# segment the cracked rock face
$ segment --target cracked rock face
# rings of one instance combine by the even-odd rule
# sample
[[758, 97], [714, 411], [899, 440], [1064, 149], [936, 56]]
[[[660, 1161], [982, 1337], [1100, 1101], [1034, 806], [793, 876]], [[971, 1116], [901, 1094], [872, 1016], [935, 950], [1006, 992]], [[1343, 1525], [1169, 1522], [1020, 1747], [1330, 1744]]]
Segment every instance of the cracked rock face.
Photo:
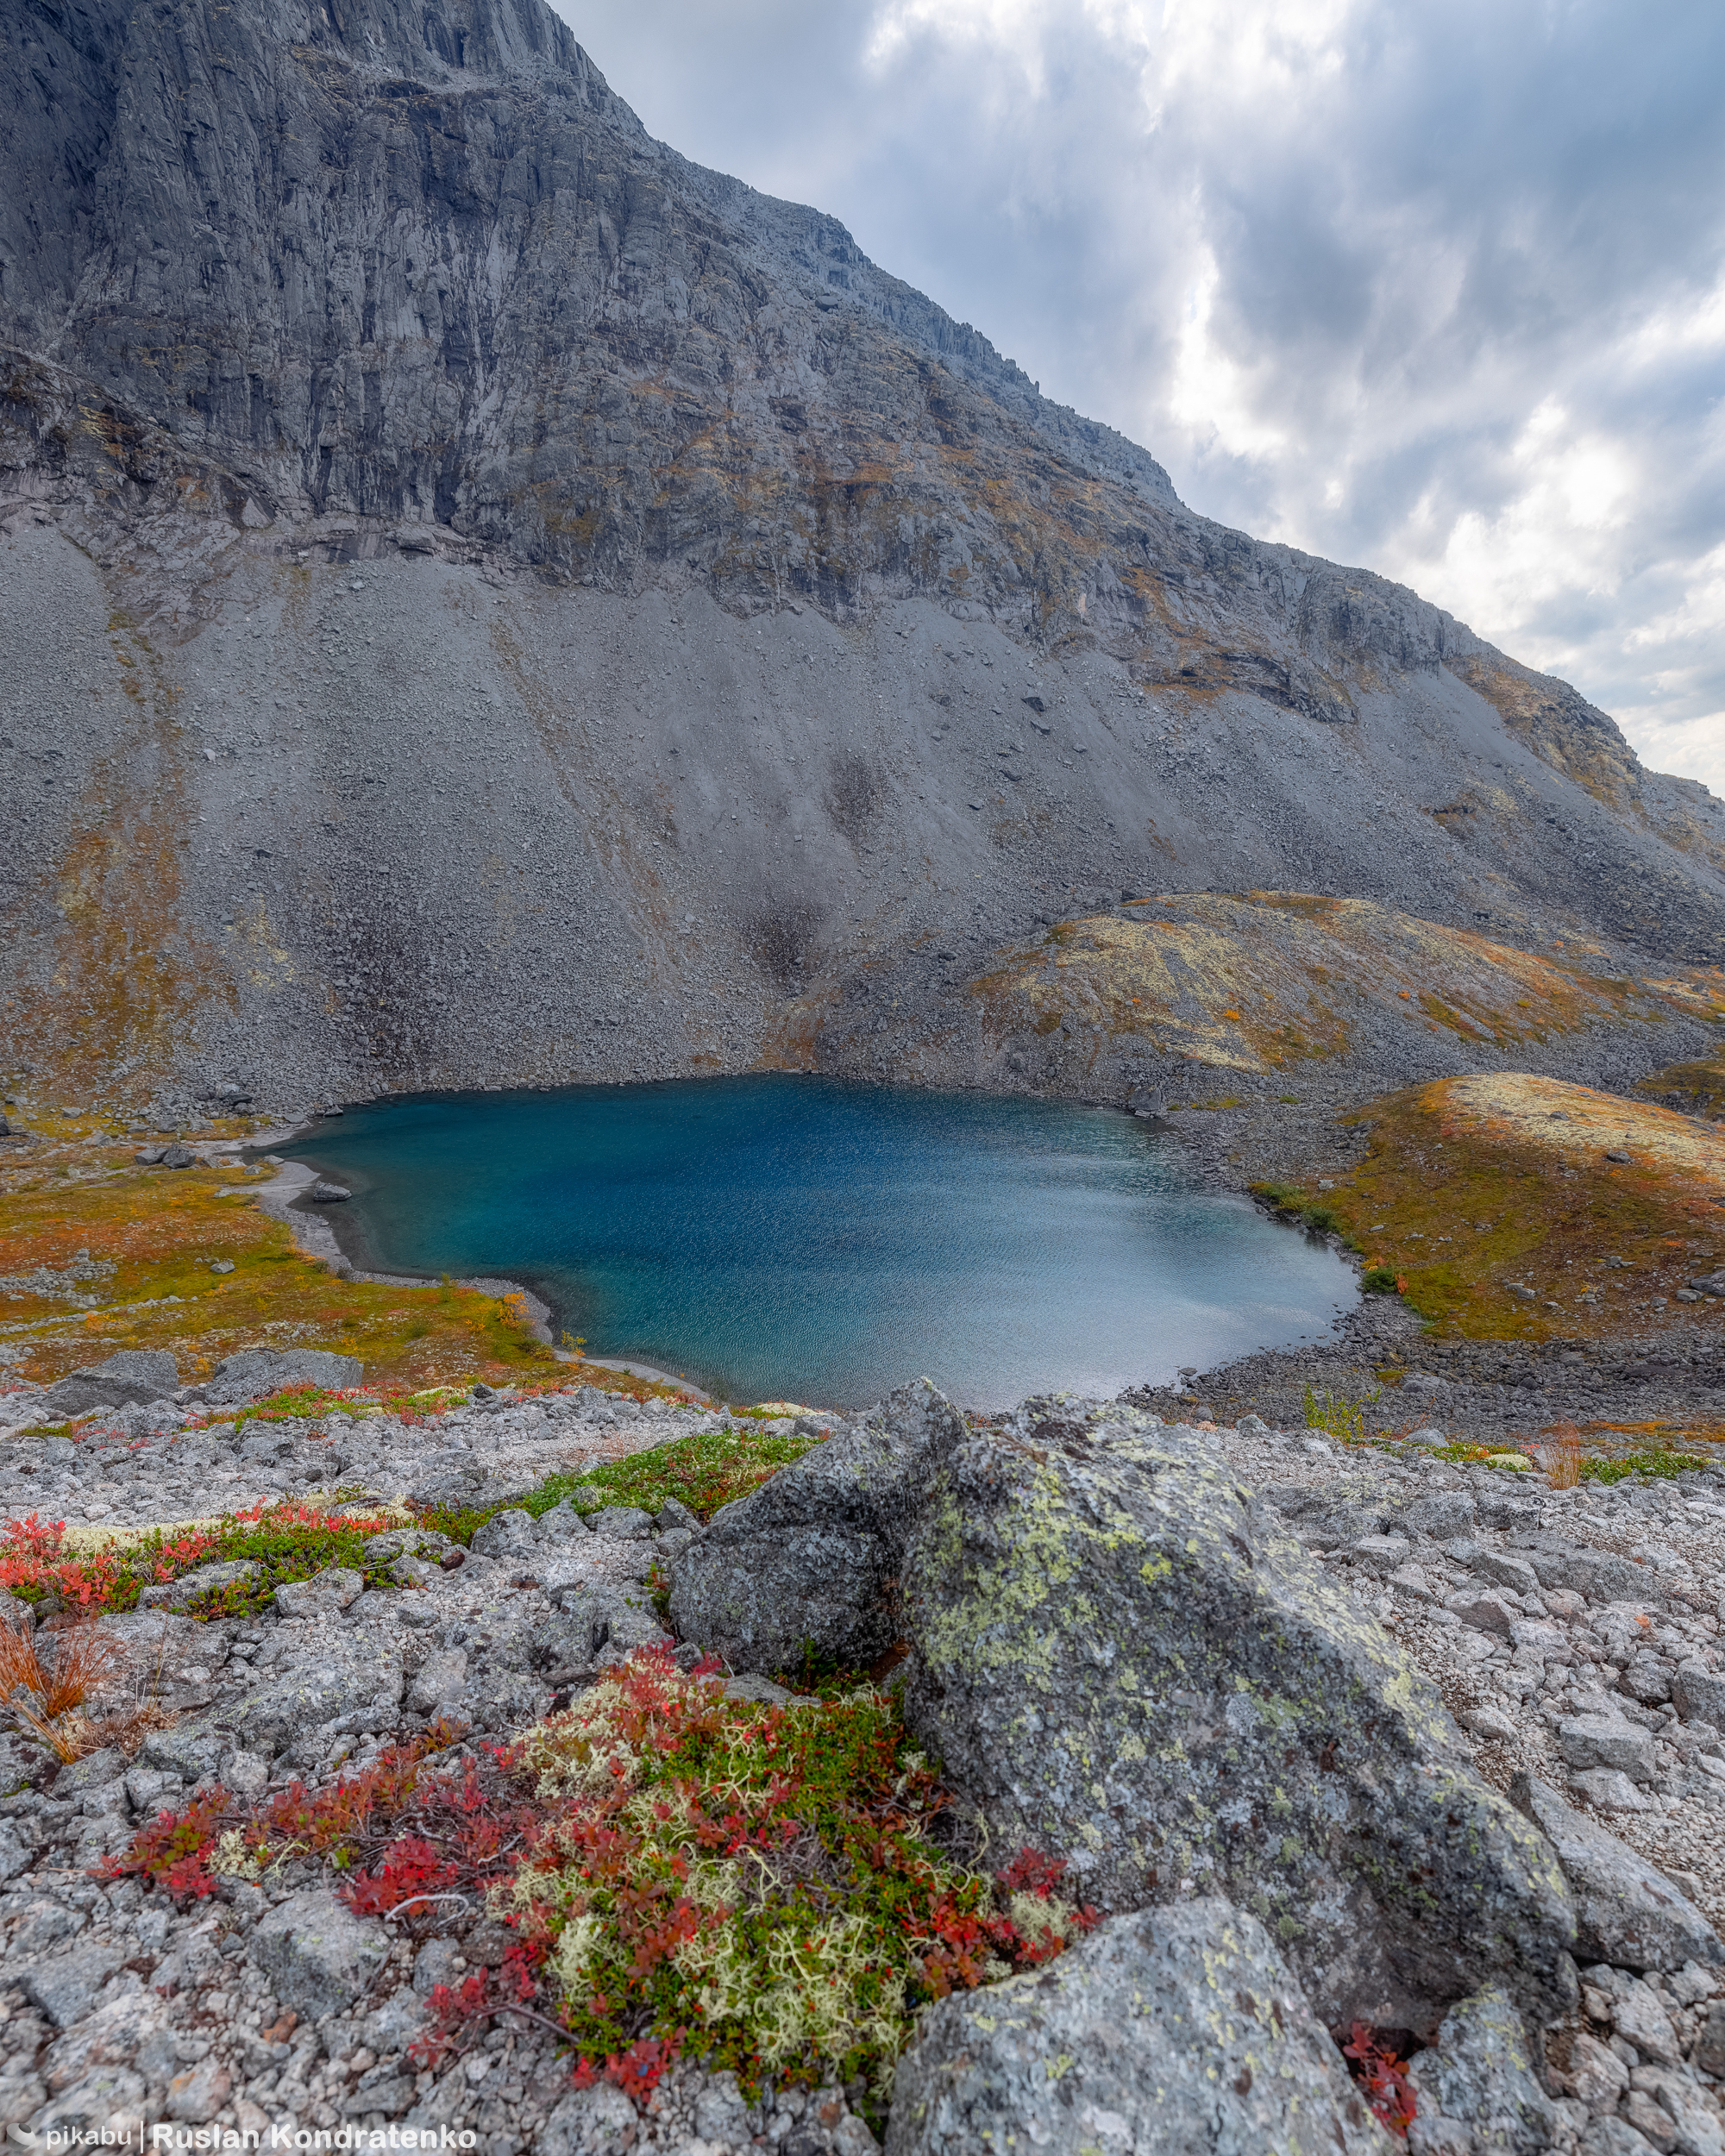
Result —
[[1322, 2020], [1432, 2031], [1451, 2002], [1497, 1976], [1554, 2009], [1571, 1993], [1574, 1915], [1562, 1875], [1544, 1838], [1472, 1772], [1440, 1698], [1372, 1620], [1246, 1495], [1195, 1433], [1167, 1431], [1128, 1410], [1075, 1420], [1031, 1404], [998, 1430], [969, 1433], [941, 1451], [905, 1557], [902, 1586], [913, 1658], [906, 1716], [1003, 1842], [1071, 1851], [1088, 1897], [1116, 1910], [1165, 1899], [1191, 1884], [1219, 1891], [1259, 1919], [1286, 1954]]
[[[1704, 788], [1643, 772], [1610, 718], [1397, 585], [1225, 530], [1184, 506], [1143, 449], [1048, 400], [980, 335], [869, 261], [835, 220], [696, 166], [653, 140], [541, 0], [198, 5], [167, 15], [92, 0], [70, 12], [25, 11], [0, 77], [1, 258], [0, 531], [9, 586], [0, 661], [10, 683], [2, 878], [18, 1036], [43, 1063], [170, 1096], [299, 1106], [316, 1093], [789, 1066], [1088, 1093], [1180, 1067], [1160, 1046], [1027, 1028], [990, 1038], [971, 991], [1011, 943], [1134, 890], [1334, 890], [1518, 943], [1573, 927], [1696, 961], [1725, 949], [1725, 835]], [[1457, 1050], [1396, 1021], [1379, 1041], [1402, 1076], [1437, 1075]], [[57, 909], [69, 873], [135, 935], [110, 944]]]

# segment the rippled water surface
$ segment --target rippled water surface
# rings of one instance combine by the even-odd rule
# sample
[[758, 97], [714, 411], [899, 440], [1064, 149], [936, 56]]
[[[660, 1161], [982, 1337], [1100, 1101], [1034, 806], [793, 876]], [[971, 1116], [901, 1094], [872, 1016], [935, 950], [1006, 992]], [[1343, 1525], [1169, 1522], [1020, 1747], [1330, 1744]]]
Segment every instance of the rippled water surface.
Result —
[[861, 1404], [922, 1373], [967, 1404], [994, 1407], [1044, 1388], [1105, 1392], [1320, 1332], [1355, 1297], [1352, 1273], [1320, 1244], [1265, 1219], [1246, 1201], [1198, 1189], [1174, 1138], [1120, 1112], [1008, 1098], [872, 1088], [803, 1077], [766, 1075], [633, 1087], [406, 1098], [350, 1111], [287, 1150], [316, 1163], [355, 1190], [342, 1230], [355, 1255], [382, 1269], [504, 1274], [530, 1283], [592, 1354], [636, 1357], [685, 1375], [731, 1401], [788, 1397], [837, 1406]]

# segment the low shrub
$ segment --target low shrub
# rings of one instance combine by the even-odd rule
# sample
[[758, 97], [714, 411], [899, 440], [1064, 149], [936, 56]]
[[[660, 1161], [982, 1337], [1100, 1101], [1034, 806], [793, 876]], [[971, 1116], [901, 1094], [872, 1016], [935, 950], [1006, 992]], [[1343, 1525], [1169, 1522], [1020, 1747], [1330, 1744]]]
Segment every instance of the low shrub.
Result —
[[444, 1731], [385, 1753], [355, 1777], [312, 1796], [297, 1787], [246, 1813], [217, 1789], [153, 1822], [107, 1870], [149, 1878], [184, 1901], [212, 1893], [223, 1877], [253, 1877], [292, 1857], [317, 1858], [344, 1874], [349, 1905], [424, 1930], [440, 1905], [482, 1906], [516, 1935], [502, 1965], [431, 1994], [434, 2031], [420, 2048], [429, 2064], [494, 2015], [524, 2014], [568, 2038], [579, 2084], [603, 2076], [643, 2094], [683, 2047], [737, 2073], [743, 2087], [865, 2078], [877, 2115], [921, 2004], [1048, 1961], [1097, 1919], [1068, 1894], [1060, 1861], [1026, 1851], [993, 1877], [965, 1865], [956, 1851], [965, 1840], [931, 1763], [906, 1738], [895, 1697], [863, 1683], [778, 1707], [729, 1700], [707, 1667], [685, 1675], [665, 1654], [646, 1651], [612, 1670], [567, 1711], [475, 1758], [433, 1760]]
[[1702, 1456], [1672, 1450], [1660, 1445], [1651, 1445], [1612, 1459], [1592, 1458], [1581, 1463], [1577, 1480], [1595, 1482], [1607, 1485], [1615, 1484], [1637, 1474], [1666, 1479], [1707, 1467], [1710, 1463]]
[[281, 1583], [307, 1578], [332, 1564], [361, 1570], [374, 1587], [386, 1583], [384, 1568], [366, 1560], [364, 1541], [395, 1524], [386, 1515], [336, 1516], [292, 1500], [250, 1507], [210, 1526], [153, 1529], [132, 1542], [84, 1554], [66, 1551], [64, 1521], [42, 1524], [35, 1515], [9, 1522], [0, 1539], [0, 1583], [24, 1601], [93, 1614], [130, 1610], [148, 1585], [169, 1583], [203, 1565], [245, 1559], [262, 1568], [258, 1583], [193, 1601], [189, 1613], [200, 1618], [248, 1613], [261, 1606]]
[[1360, 1284], [1363, 1291], [1369, 1294], [1386, 1294], [1398, 1293], [1401, 1283], [1394, 1269], [1388, 1267], [1376, 1266], [1368, 1269], [1363, 1273]]
[[1303, 1407], [1306, 1426], [1335, 1437], [1346, 1444], [1359, 1445], [1371, 1442], [1365, 1423], [1364, 1409], [1361, 1404], [1338, 1398], [1327, 1391], [1319, 1394], [1308, 1383], [1304, 1389]]

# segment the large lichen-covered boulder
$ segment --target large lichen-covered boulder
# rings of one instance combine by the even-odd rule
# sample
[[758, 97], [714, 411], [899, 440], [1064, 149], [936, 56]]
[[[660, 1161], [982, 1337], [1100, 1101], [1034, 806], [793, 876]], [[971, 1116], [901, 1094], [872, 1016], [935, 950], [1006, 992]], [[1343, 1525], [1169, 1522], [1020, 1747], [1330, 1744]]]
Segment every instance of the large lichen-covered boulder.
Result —
[[906, 1718], [1009, 1850], [1026, 1843], [1070, 1857], [1090, 1900], [1120, 1911], [1195, 1889], [1220, 1893], [1264, 1923], [1328, 2027], [1364, 2021], [1430, 2034], [1450, 2003], [1497, 1979], [1534, 2010], [1554, 2010], [1574, 1994], [1572, 1909], [1561, 1871], [1544, 1836], [1473, 1772], [1438, 1695], [1379, 1626], [1233, 1478], [1202, 1437], [1119, 1407], [1068, 1411], [1030, 1402], [996, 1429], [952, 1433], [930, 1457], [930, 1489], [906, 1552], [901, 1581], [913, 1656]]
[[963, 1436], [963, 1417], [925, 1379], [900, 1388], [856, 1426], [817, 1446], [746, 1497], [715, 1513], [706, 1532], [674, 1560], [669, 1608], [678, 1635], [722, 1654], [736, 1670], [770, 1672], [800, 1661], [806, 1645], [854, 1664], [868, 1664], [893, 1645], [898, 1628], [892, 1592], [912, 1513], [919, 1500], [935, 1445]]
[[173, 1356], [161, 1350], [122, 1350], [101, 1363], [76, 1369], [49, 1388], [41, 1402], [41, 1413], [49, 1419], [80, 1415], [134, 1404], [149, 1404], [172, 1396], [180, 1382]]
[[218, 1364], [204, 1388], [204, 1397], [212, 1404], [240, 1405], [292, 1387], [312, 1387], [336, 1391], [361, 1385], [365, 1375], [361, 1358], [333, 1351], [305, 1348], [280, 1351], [255, 1348], [240, 1351]]
[[1337, 2046], [1317, 2020], [1260, 1923], [1214, 1897], [1116, 1918], [1044, 1969], [944, 2000], [925, 2010], [895, 2076], [886, 2156], [1000, 2156], [1032, 2148], [1041, 2156], [1087, 2156], [1109, 2150], [1138, 2156], [1388, 2156], [1395, 2146], [1352, 2084]]

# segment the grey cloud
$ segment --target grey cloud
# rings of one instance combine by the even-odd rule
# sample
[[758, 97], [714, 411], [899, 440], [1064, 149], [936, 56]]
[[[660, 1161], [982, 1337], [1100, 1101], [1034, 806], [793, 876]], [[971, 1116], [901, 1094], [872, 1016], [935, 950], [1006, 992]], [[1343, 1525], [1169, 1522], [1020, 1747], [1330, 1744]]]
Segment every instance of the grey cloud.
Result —
[[881, 0], [871, 6], [710, 0], [565, 0], [575, 31], [651, 129], [688, 154], [837, 214], [875, 259], [977, 325], [1056, 397], [1122, 428], [1166, 464], [1185, 498], [1217, 518], [1400, 576], [1614, 711], [1654, 761], [1725, 782], [1725, 14], [1694, 0], [1653, 10], [1615, 6], [1251, 0], [1224, 11], [1174, 1], [1157, 12], [1045, 0]]

